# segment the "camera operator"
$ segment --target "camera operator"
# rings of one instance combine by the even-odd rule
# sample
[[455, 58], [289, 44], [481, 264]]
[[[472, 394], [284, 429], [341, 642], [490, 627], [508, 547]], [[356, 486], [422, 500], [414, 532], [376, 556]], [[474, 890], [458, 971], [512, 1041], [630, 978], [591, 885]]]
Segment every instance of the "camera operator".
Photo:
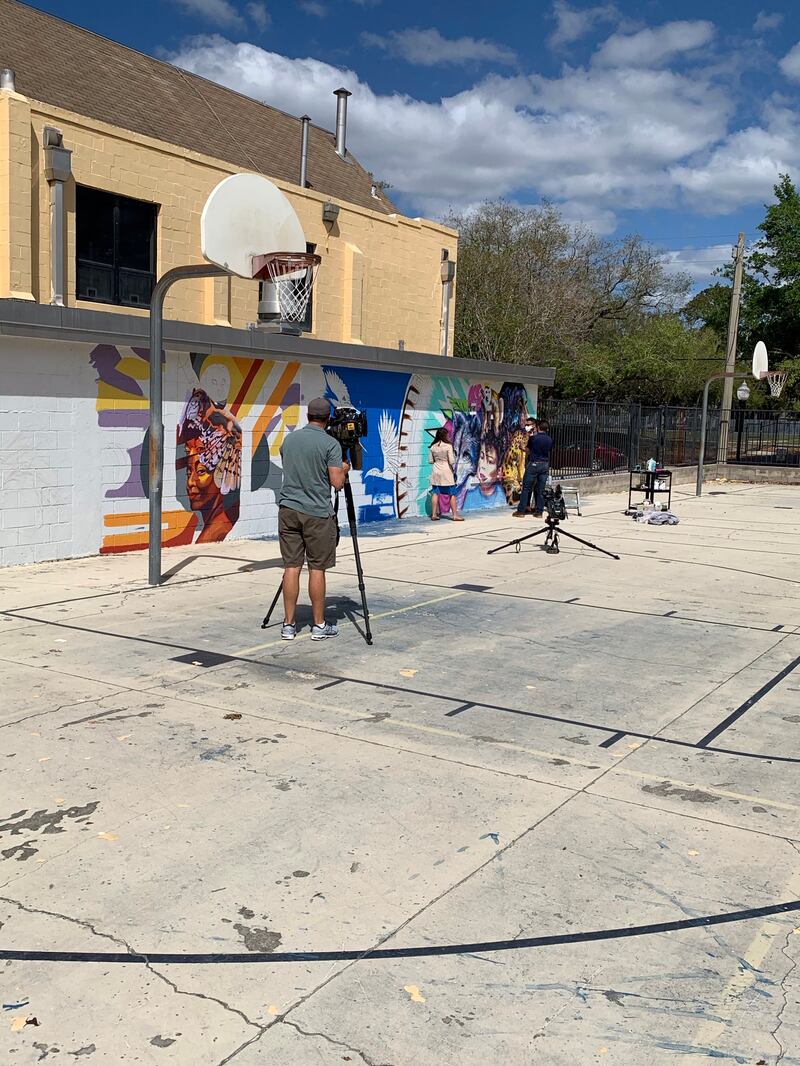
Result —
[[526, 518], [532, 491], [535, 491], [535, 500], [533, 513], [535, 517], [542, 517], [544, 505], [544, 490], [549, 473], [549, 465], [553, 442], [549, 432], [549, 424], [544, 419], [537, 422], [536, 431], [530, 435], [527, 444], [527, 459], [518, 508], [513, 513], [514, 518]]
[[338, 628], [325, 620], [326, 570], [335, 566], [338, 529], [331, 502], [331, 489], [342, 490], [351, 465], [343, 460], [341, 444], [326, 433], [330, 412], [330, 402], [318, 397], [308, 403], [308, 425], [288, 435], [280, 450], [283, 464], [283, 483], [279, 498], [279, 540], [284, 569], [283, 585], [284, 619], [280, 636], [286, 640], [294, 639], [297, 632], [295, 613], [299, 592], [300, 573], [305, 560], [308, 567], [308, 587], [312, 608], [311, 640], [321, 640], [338, 635]]

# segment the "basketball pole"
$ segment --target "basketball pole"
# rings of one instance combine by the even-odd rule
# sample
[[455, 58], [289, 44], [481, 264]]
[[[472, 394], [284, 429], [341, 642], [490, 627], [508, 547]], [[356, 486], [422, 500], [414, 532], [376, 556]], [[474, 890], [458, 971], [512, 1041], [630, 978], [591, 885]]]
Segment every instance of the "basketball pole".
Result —
[[737, 350], [740, 303], [744, 260], [745, 234], [740, 231], [734, 254], [734, 273], [728, 327], [726, 357], [725, 378], [722, 401], [720, 429], [718, 443], [717, 462], [726, 462], [729, 432], [729, 424], [732, 411], [733, 391], [733, 379]]
[[167, 292], [175, 282], [190, 279], [229, 276], [230, 270], [204, 263], [176, 267], [169, 270], [158, 280], [151, 294], [149, 321], [149, 408], [148, 487], [149, 509], [148, 545], [149, 583], [152, 587], [161, 584], [162, 511], [164, 443], [163, 410], [163, 309]]
[[741, 372], [732, 372], [713, 376], [707, 380], [704, 386], [702, 407], [700, 439], [696, 481], [696, 497], [701, 496], [704, 477], [705, 445], [706, 441], [709, 388], [712, 383], [719, 380], [725, 380], [726, 389], [730, 381], [730, 393], [732, 398], [733, 380], [738, 377], [746, 379], [749, 375]]

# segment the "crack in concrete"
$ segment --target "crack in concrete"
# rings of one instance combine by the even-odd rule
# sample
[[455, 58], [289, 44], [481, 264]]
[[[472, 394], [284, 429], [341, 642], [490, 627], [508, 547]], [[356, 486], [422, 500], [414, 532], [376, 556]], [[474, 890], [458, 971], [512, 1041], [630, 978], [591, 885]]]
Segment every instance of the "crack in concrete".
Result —
[[791, 958], [787, 953], [790, 938], [794, 933], [794, 929], [790, 928], [787, 933], [785, 942], [781, 948], [781, 952], [790, 964], [778, 987], [783, 998], [783, 1002], [777, 1015], [775, 1027], [771, 1030], [770, 1034], [777, 1046], [779, 1052], [774, 1066], [778, 1066], [784, 1059], [788, 1048], [784, 1046], [782, 1042], [777, 1035], [784, 1023], [784, 1016], [788, 1003], [788, 996], [785, 984], [797, 966], [797, 960]]
[[[41, 915], [60, 919], [87, 929], [93, 936], [110, 941], [133, 956], [144, 960], [144, 966], [152, 975], [164, 983], [176, 994], [198, 999], [219, 1005], [226, 1011], [239, 1017], [249, 1026], [257, 1030], [256, 1036], [234, 1052], [235, 1055], [248, 1044], [261, 1037], [269, 1026], [263, 1026], [249, 1018], [244, 1012], [221, 999], [199, 992], [188, 991], [181, 989], [167, 976], [153, 967], [145, 953], [137, 951], [125, 940], [115, 935], [98, 930], [91, 922], [58, 912], [28, 906], [20, 901], [4, 896], [0, 896], [0, 901], [17, 907], [20, 911], [34, 915]], [[223, 1061], [228, 1062], [230, 1057]]]
[[[51, 709], [38, 711], [18, 719], [12, 721], [1, 723], [0, 728], [4, 729], [42, 716], [56, 714], [67, 708], [79, 705], [89, 705], [98, 703], [107, 698], [118, 695], [125, 691], [131, 691], [122, 688], [113, 692], [107, 693], [101, 696], [94, 698], [81, 699], [67, 703]], [[45, 669], [42, 667], [35, 667], [39, 669]], [[81, 678], [84, 680], [93, 680], [91, 679]]]
[[303, 1029], [296, 1023], [282, 1018], [280, 1022], [295, 1029], [301, 1035], [307, 1037], [318, 1037], [330, 1044], [350, 1051], [359, 1056], [366, 1066], [394, 1066], [390, 1063], [377, 1063], [363, 1051], [350, 1045], [343, 1041], [337, 1040], [321, 1032], [315, 1031], [307, 1031]]

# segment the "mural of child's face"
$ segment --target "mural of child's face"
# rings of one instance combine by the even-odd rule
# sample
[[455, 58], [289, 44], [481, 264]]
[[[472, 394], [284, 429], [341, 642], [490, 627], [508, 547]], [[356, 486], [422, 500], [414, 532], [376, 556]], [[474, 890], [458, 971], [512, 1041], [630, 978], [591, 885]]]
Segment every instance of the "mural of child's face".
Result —
[[477, 478], [481, 492], [486, 495], [490, 494], [499, 478], [499, 457], [496, 447], [485, 443], [480, 448], [477, 472]]
[[199, 379], [201, 386], [213, 401], [219, 404], [227, 403], [230, 386], [230, 376], [226, 367], [218, 363], [211, 363], [201, 371]]

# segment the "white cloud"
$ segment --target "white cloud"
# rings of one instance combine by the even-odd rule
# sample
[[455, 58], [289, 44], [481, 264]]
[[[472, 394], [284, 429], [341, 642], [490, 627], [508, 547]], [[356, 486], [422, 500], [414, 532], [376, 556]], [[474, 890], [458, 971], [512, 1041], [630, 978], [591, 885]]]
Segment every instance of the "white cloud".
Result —
[[467, 36], [459, 38], [444, 38], [436, 28], [424, 29], [411, 28], [401, 31], [393, 31], [384, 37], [367, 31], [361, 34], [361, 42], [367, 46], [378, 47], [415, 65], [428, 66], [451, 64], [457, 65], [478, 61], [508, 64], [517, 61], [514, 52], [507, 48], [485, 39], [477, 39]]
[[613, 3], [581, 8], [572, 7], [564, 0], [555, 0], [552, 16], [556, 23], [556, 27], [549, 37], [547, 43], [556, 48], [569, 44], [586, 36], [599, 24], [604, 23], [616, 22], [620, 19], [619, 11]]
[[648, 28], [632, 34], [615, 34], [605, 41], [596, 54], [595, 64], [613, 67], [625, 66], [634, 67], [648, 67], [659, 66], [683, 53], [690, 52], [710, 43], [715, 34], [715, 27], [710, 21], [672, 21], [656, 28]]
[[252, 2], [247, 4], [246, 10], [249, 18], [257, 28], [261, 31], [268, 29], [271, 23], [271, 16], [267, 10], [266, 5], [262, 2]]
[[243, 42], [236, 44], [217, 36], [190, 40], [172, 60], [181, 66], [296, 115], [308, 112], [321, 127], [333, 129], [335, 110], [333, 90], [343, 84], [353, 92], [348, 117], [348, 143], [363, 164], [381, 179], [389, 181], [406, 209], [433, 216], [499, 196], [527, 202], [546, 197], [560, 205], [571, 221], [583, 221], [600, 232], [611, 232], [620, 210], [688, 207], [710, 215], [767, 199], [779, 171], [800, 172], [800, 116], [777, 99], [768, 101], [760, 120], [744, 130], [730, 129], [738, 108], [731, 89], [721, 80], [725, 67], [692, 66], [688, 71], [595, 64], [562, 70], [558, 76], [492, 74], [459, 93], [434, 101], [423, 101], [406, 94], [377, 94], [353, 72], [311, 58], [291, 59]]
[[198, 16], [220, 27], [242, 28], [245, 20], [228, 0], [175, 0], [178, 4], [191, 14]]
[[753, 25], [753, 29], [756, 33], [760, 33], [776, 29], [782, 24], [784, 18], [783, 14], [777, 12], [771, 13], [764, 11], [760, 11]]
[[662, 262], [667, 273], [688, 275], [691, 279], [693, 289], [706, 286], [720, 279], [713, 274], [715, 270], [731, 260], [731, 242], [701, 247], [687, 246], [679, 250], [671, 250], [662, 256]]
[[711, 150], [689, 164], [678, 164], [670, 169], [671, 179], [689, 204], [703, 209], [707, 213], [726, 213], [745, 203], [763, 202], [782, 173], [797, 173], [800, 169], [800, 114], [778, 101], [769, 100], [764, 108], [763, 122], [732, 133]]
[[312, 15], [319, 18], [323, 18], [328, 14], [327, 7], [319, 0], [300, 0], [299, 5], [302, 10], [308, 14]]
[[796, 80], [800, 81], [800, 43], [798, 43], [779, 61], [779, 66], [784, 75], [792, 80]]

